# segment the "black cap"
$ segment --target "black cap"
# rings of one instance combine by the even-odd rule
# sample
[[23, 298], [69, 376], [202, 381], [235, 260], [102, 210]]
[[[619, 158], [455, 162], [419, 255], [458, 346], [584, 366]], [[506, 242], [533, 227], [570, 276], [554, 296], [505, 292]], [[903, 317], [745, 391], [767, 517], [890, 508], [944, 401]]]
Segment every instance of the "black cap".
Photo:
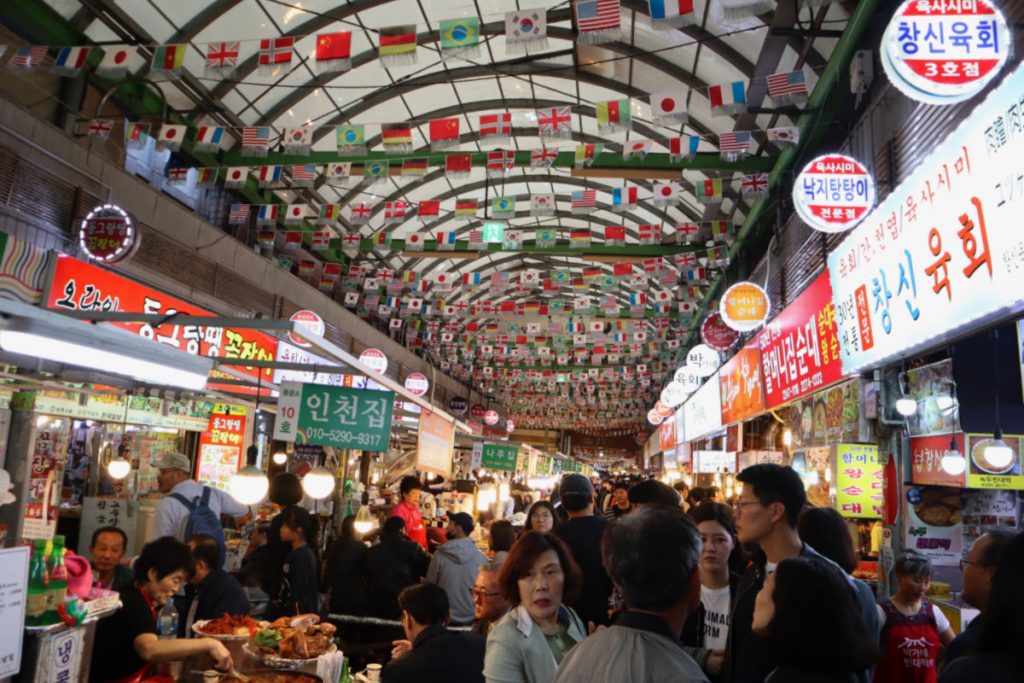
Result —
[[473, 532], [475, 525], [472, 516], [464, 512], [459, 512], [448, 515], [449, 522], [450, 521], [454, 522], [463, 529], [464, 533], [468, 536]]
[[588, 499], [594, 495], [594, 487], [588, 478], [578, 473], [565, 475], [561, 481], [559, 489], [559, 495], [564, 500], [570, 497], [579, 497]]

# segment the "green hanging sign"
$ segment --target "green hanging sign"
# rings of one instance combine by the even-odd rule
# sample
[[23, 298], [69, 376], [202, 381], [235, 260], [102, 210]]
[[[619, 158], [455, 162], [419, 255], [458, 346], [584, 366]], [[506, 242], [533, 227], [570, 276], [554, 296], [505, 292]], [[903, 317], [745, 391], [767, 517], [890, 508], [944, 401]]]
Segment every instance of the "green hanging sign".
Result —
[[275, 439], [296, 443], [359, 449], [369, 451], [386, 451], [388, 447], [395, 394], [390, 391], [379, 391], [333, 386], [285, 382], [281, 384], [274, 435]]
[[488, 469], [512, 472], [516, 471], [518, 455], [518, 447], [512, 446], [489, 444], [483, 444], [481, 463], [484, 468]]

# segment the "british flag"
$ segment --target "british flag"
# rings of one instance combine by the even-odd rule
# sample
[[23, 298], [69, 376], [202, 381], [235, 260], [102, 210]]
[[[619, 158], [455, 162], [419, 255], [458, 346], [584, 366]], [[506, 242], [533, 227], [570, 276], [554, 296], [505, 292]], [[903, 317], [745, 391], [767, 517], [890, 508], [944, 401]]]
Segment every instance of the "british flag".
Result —
[[372, 206], [367, 202], [357, 202], [349, 205], [350, 217], [350, 221], [354, 222], [360, 222], [364, 223], [368, 221], [372, 213]]
[[487, 151], [487, 159], [486, 170], [488, 176], [503, 176], [509, 174], [514, 167], [515, 159], [515, 152], [512, 150]]
[[570, 137], [572, 132], [571, 125], [571, 109], [569, 105], [545, 109], [537, 110], [536, 114], [539, 134], [542, 136], [565, 137]]
[[207, 49], [205, 67], [207, 71], [222, 73], [233, 71], [236, 68], [239, 55], [239, 41], [229, 42], [209, 43]]
[[531, 151], [531, 167], [536, 168], [550, 168], [556, 160], [558, 155], [558, 150], [554, 148], [544, 147], [540, 149]]
[[113, 123], [111, 120], [101, 119], [92, 119], [89, 124], [88, 133], [88, 137], [96, 137], [102, 139], [106, 139], [109, 135], [112, 129]]
[[741, 192], [744, 197], [768, 197], [769, 177], [768, 173], [756, 173], [752, 174], [744, 175], [741, 184]]

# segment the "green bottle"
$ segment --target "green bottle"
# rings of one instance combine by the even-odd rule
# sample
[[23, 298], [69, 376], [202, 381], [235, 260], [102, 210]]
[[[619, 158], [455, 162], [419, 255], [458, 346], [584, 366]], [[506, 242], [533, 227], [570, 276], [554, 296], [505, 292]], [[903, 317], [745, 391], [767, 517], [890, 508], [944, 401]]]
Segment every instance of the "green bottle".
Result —
[[43, 624], [44, 616], [47, 610], [48, 588], [48, 578], [45, 559], [46, 539], [35, 539], [34, 548], [30, 564], [29, 581], [26, 612], [26, 626], [38, 626]]
[[62, 621], [57, 609], [65, 604], [67, 591], [67, 572], [64, 560], [64, 548], [65, 538], [61, 535], [55, 535], [53, 542], [53, 548], [47, 566], [49, 581], [47, 596], [47, 610], [44, 616], [44, 624], [54, 624]]

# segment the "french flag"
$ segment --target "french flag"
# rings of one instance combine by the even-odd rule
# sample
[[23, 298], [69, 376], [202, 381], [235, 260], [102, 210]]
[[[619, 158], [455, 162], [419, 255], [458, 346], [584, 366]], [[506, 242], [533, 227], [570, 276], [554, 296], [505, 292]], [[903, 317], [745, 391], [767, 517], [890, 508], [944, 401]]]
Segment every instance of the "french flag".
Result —
[[746, 81], [737, 81], [732, 83], [709, 86], [709, 98], [712, 112], [714, 116], [746, 112]]

